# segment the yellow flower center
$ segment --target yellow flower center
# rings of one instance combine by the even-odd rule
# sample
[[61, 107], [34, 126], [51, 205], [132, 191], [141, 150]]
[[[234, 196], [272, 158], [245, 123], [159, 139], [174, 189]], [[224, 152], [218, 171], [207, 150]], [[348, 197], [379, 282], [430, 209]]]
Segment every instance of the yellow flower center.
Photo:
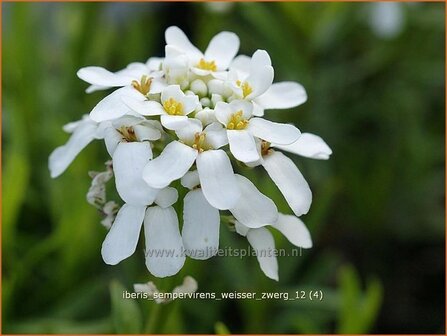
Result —
[[254, 91], [253, 90], [251, 86], [250, 86], [248, 82], [244, 81], [245, 82], [242, 82], [239, 80], [236, 81], [237, 86], [239, 86], [242, 90], [243, 98], [245, 98], [250, 94]]
[[164, 102], [163, 105], [164, 110], [170, 115], [179, 115], [179, 116], [183, 115], [183, 105], [182, 103], [177, 101], [172, 98], [170, 98]]
[[205, 59], [201, 58], [197, 65], [197, 67], [204, 70], [215, 71], [217, 70], [217, 66], [214, 60], [210, 61], [206, 61]]
[[230, 120], [227, 125], [227, 129], [232, 130], [242, 130], [246, 128], [249, 122], [248, 120], [243, 118], [243, 111], [241, 110], [231, 115]]
[[136, 81], [138, 80], [133, 80], [131, 84], [133, 88], [134, 88], [141, 93], [146, 96], [149, 93], [152, 80], [153, 79], [145, 75], [144, 74], [141, 78], [140, 82]]
[[122, 135], [122, 136], [124, 140], [125, 140], [128, 142], [134, 142], [138, 141], [134, 130], [133, 127], [129, 127], [123, 126], [116, 130]]
[[206, 143], [206, 133], [203, 133], [197, 132], [194, 137], [194, 141], [191, 147], [199, 151], [199, 153], [212, 148]]

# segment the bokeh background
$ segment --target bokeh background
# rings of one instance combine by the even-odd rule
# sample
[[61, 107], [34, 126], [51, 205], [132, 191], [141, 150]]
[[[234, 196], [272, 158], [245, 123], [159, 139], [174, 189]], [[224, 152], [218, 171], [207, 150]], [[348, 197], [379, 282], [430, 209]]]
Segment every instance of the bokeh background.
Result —
[[[2, 3], [2, 176], [2, 327], [4, 333], [440, 333], [444, 333], [445, 264], [444, 255], [444, 166], [445, 162], [444, 49], [444, 3], [230, 3], [224, 4], [178, 3]], [[280, 258], [280, 282], [271, 281], [262, 274], [255, 258], [213, 258], [207, 261], [189, 261], [176, 279], [154, 280], [160, 288], [171, 289], [188, 273], [196, 278], [201, 292], [323, 290], [324, 301], [232, 301], [180, 300], [161, 306], [145, 300], [121, 300], [122, 289], [132, 290], [132, 283], [153, 280], [144, 265], [142, 243], [135, 255], [114, 267], [103, 264], [99, 250], [106, 233], [95, 210], [84, 200], [90, 181], [88, 170], [101, 170], [107, 157], [103, 143], [92, 143], [59, 179], [51, 180], [46, 166], [49, 153], [68, 139], [61, 126], [87, 113], [106, 93], [84, 94], [86, 85], [74, 75], [79, 67], [97, 64], [116, 71], [132, 61], [144, 61], [150, 56], [163, 56], [164, 28], [174, 24], [180, 26], [202, 50], [213, 35], [222, 30], [235, 31], [241, 38], [241, 53], [250, 55], [258, 48], [269, 51], [275, 68], [275, 80], [293, 80], [304, 84], [310, 100], [296, 109], [267, 112], [270, 119], [295, 123], [301, 130], [321, 135], [335, 152], [328, 162], [293, 158], [313, 188], [314, 202], [309, 214], [303, 217], [313, 236], [314, 247], [297, 258]], [[252, 175], [260, 189], [273, 198], [283, 212], [291, 213], [275, 186], [262, 174]], [[222, 226], [220, 246], [247, 247], [246, 240]], [[279, 248], [293, 249], [284, 237], [275, 237]]]

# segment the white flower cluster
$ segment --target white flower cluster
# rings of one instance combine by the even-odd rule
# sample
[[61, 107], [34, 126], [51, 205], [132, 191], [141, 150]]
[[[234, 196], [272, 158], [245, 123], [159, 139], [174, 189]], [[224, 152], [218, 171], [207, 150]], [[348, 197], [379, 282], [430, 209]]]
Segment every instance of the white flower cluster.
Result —
[[[89, 202], [101, 209], [106, 217], [106, 226], [113, 222], [102, 247], [102, 255], [105, 262], [114, 265], [133, 254], [136, 248], [142, 225], [145, 233], [146, 266], [154, 276], [163, 277], [174, 275], [183, 267], [186, 255], [196, 259], [206, 259], [217, 253], [219, 244], [220, 211], [229, 212], [237, 232], [247, 238], [252, 247], [258, 251], [274, 250], [274, 239], [268, 228], [276, 228], [294, 245], [307, 249], [312, 245], [309, 232], [298, 217], [308, 212], [312, 199], [312, 193], [306, 181], [296, 166], [282, 151], [316, 159], [328, 159], [332, 151], [321, 138], [309, 133], [301, 133], [294, 125], [272, 122], [263, 118], [265, 109], [285, 109], [301, 105], [307, 98], [304, 88], [296, 82], [273, 83], [274, 72], [268, 52], [259, 49], [250, 57], [242, 55], [236, 57], [239, 47], [239, 39], [234, 33], [221, 32], [212, 39], [204, 53], [197, 49], [178, 27], [170, 27], [165, 31], [166, 45], [164, 58], [151, 58], [145, 63], [132, 63], [122, 70], [113, 73], [101, 67], [85, 67], [78, 71], [78, 77], [89, 83], [88, 92], [112, 88], [118, 88], [99, 102], [82, 120], [66, 125], [63, 130], [73, 134], [67, 144], [56, 149], [48, 159], [52, 178], [60, 175], [86, 145], [95, 139], [104, 139], [107, 150], [112, 159], [112, 167], [102, 175], [97, 175], [88, 196]], [[262, 166], [284, 196], [294, 215], [279, 214], [273, 201], [261, 193], [249, 179], [234, 172], [230, 158], [240, 166], [251, 167]], [[116, 214], [116, 204], [105, 201], [103, 184], [114, 174], [117, 192], [125, 203]], [[276, 256], [259, 253], [258, 258], [261, 268], [268, 277], [278, 280], [278, 268]], [[172, 205], [177, 202], [179, 183], [190, 190], [183, 199], [183, 224], [180, 231], [177, 214]]]

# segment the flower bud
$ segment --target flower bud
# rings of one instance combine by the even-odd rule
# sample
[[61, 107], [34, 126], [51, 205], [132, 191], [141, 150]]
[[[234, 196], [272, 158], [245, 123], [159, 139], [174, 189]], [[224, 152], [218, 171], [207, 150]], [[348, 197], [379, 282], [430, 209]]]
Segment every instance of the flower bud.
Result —
[[203, 107], [210, 107], [211, 105], [211, 101], [210, 99], [205, 97], [205, 98], [200, 99], [200, 102]]
[[223, 101], [223, 99], [221, 95], [217, 94], [212, 94], [211, 99], [212, 105], [214, 106], [219, 102]]
[[210, 94], [216, 94], [223, 95], [225, 91], [224, 81], [217, 79], [213, 79], [209, 81], [207, 85], [208, 85], [208, 90]]
[[202, 97], [206, 96], [207, 94], [208, 89], [206, 84], [200, 79], [195, 79], [190, 85], [190, 90], [199, 96]]

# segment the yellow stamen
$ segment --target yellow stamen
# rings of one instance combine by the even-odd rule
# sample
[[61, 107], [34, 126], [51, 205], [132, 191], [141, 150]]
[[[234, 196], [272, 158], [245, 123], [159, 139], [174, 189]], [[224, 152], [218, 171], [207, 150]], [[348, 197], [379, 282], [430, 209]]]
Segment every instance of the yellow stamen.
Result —
[[243, 118], [243, 111], [241, 110], [231, 115], [230, 120], [227, 125], [227, 129], [232, 130], [242, 130], [246, 128], [249, 122], [248, 120]]
[[183, 105], [182, 103], [177, 101], [172, 98], [170, 98], [163, 103], [163, 107], [168, 114], [171, 115], [183, 115]]
[[242, 90], [243, 99], [244, 98], [248, 97], [247, 96], [253, 92], [253, 90], [251, 86], [250, 86], [248, 82], [244, 81], [244, 82], [239, 81], [241, 80], [237, 80], [236, 83], [236, 85], [240, 87]]
[[134, 88], [144, 95], [146, 95], [149, 93], [152, 80], [152, 78], [145, 75], [144, 74], [141, 78], [140, 82], [136, 81], [138, 80], [133, 80], [131, 84], [133, 88]]
[[197, 67], [204, 70], [215, 71], [217, 70], [217, 66], [214, 60], [210, 61], [206, 61], [205, 59], [201, 58], [197, 65]]
[[194, 142], [191, 147], [199, 151], [200, 153], [206, 150], [210, 149], [210, 147], [206, 142], [206, 134], [197, 132], [194, 137]]
[[268, 155], [270, 150], [270, 146], [271, 144], [269, 142], [262, 140], [261, 145], [261, 155], [263, 156]]
[[133, 127], [129, 127], [123, 126], [120, 128], [116, 130], [122, 135], [123, 139], [127, 141], [128, 142], [134, 142], [138, 141], [134, 130]]

